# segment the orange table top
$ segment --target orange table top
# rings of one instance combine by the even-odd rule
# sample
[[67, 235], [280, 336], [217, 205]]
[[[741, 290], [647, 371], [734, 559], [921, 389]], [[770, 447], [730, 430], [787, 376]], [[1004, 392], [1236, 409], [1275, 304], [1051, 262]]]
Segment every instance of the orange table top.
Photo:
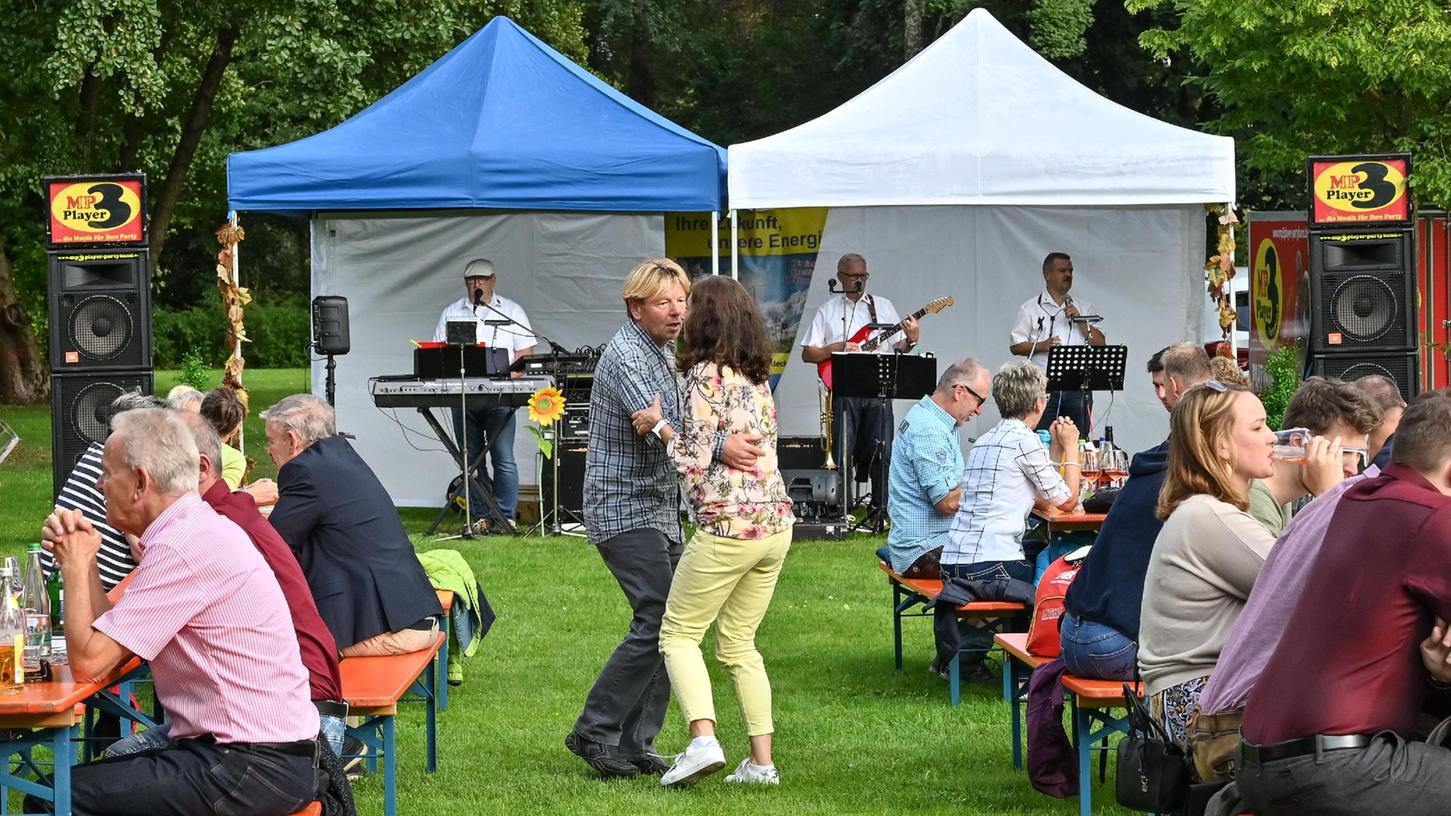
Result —
[[111, 685], [141, 664], [140, 658], [133, 657], [110, 672], [98, 681], [86, 683], [76, 681], [68, 663], [52, 666], [53, 678], [48, 681], [26, 683], [17, 694], [0, 695], [0, 727], [35, 724], [35, 718], [58, 714], [63, 718], [75, 718], [75, 707], [99, 691]]
[[1092, 527], [1100, 526], [1106, 518], [1106, 514], [1100, 513], [1075, 512], [1069, 513], [1053, 508], [1046, 510], [1035, 509], [1031, 513], [1051, 525], [1059, 526], [1070, 525]]
[[1035, 668], [1046, 660], [1045, 658], [1030, 654], [1027, 649], [1028, 633], [999, 633], [994, 636], [995, 642], [1003, 648], [1010, 655], [1031, 668]]
[[339, 662], [343, 696], [350, 708], [363, 709], [387, 708], [394, 705], [407, 691], [415, 679], [429, 668], [437, 651], [444, 644], [445, 634], [440, 630], [432, 647], [415, 652], [401, 655], [348, 657]]

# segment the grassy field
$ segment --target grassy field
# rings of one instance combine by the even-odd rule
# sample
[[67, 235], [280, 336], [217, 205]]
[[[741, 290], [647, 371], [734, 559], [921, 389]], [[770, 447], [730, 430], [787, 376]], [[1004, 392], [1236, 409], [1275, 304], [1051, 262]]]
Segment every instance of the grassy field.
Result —
[[[403, 511], [419, 550], [454, 546], [465, 554], [499, 616], [476, 656], [465, 663], [466, 682], [450, 693], [450, 710], [440, 716], [439, 769], [434, 776], [423, 772], [423, 711], [409, 705], [399, 714], [399, 792], [401, 814], [686, 814], [741, 812], [760, 814], [1067, 814], [1076, 812], [1077, 800], [1059, 801], [1037, 794], [1011, 765], [1008, 714], [999, 685], [970, 685], [959, 708], [947, 705], [945, 684], [925, 670], [932, 651], [930, 624], [924, 619], [906, 622], [906, 671], [893, 671], [889, 592], [871, 557], [880, 540], [865, 537], [839, 542], [802, 542], [793, 547], [758, 641], [773, 682], [781, 788], [772, 790], [733, 788], [716, 776], [687, 791], [663, 791], [653, 779], [602, 781], [561, 745], [595, 676], [628, 624], [629, 608], [594, 549], [578, 538], [483, 539], [435, 543], [420, 536], [431, 511]], [[0, 406], [0, 415], [22, 435], [22, 444], [0, 470], [0, 555], [16, 552], [33, 537], [50, 501], [49, 409]], [[732, 767], [744, 755], [745, 739], [733, 692], [725, 673], [713, 665], [720, 734]], [[255, 407], [306, 387], [304, 371], [248, 371]], [[354, 784], [361, 813], [382, 814], [382, 779], [369, 777]], [[678, 711], [673, 705], [659, 748], [679, 751], [687, 740]], [[1094, 788], [1098, 813], [1128, 813], [1112, 806], [1112, 778]], [[272, 475], [271, 465], [257, 443], [249, 446], [260, 475]], [[263, 439], [255, 417], [246, 427], [250, 439]], [[158, 390], [170, 388], [174, 377], [159, 373]]]

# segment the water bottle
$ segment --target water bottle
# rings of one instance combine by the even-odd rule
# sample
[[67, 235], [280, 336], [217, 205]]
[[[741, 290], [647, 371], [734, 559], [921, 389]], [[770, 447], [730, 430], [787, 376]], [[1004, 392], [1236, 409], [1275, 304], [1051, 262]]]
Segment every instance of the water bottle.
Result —
[[0, 568], [0, 613], [0, 695], [17, 694], [23, 689], [24, 677], [23, 661], [25, 638], [25, 620], [13, 585], [14, 577], [10, 567]]
[[24, 656], [24, 664], [28, 670], [40, 672], [42, 660], [49, 660], [51, 653], [51, 612], [48, 593], [41, 562], [40, 544], [32, 542], [28, 550], [21, 599], [21, 606], [25, 614], [26, 630], [26, 648]]
[[46, 586], [52, 627], [52, 631], [63, 631], [63, 585], [60, 568], [57, 564], [52, 570], [46, 581]]

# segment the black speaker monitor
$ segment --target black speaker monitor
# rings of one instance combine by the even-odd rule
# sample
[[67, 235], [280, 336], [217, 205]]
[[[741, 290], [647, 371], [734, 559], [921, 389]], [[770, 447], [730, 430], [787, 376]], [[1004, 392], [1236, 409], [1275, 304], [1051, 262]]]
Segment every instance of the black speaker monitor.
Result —
[[350, 333], [347, 301], [345, 297], [333, 295], [324, 295], [313, 298], [312, 307], [313, 339], [315, 351], [320, 354], [329, 355], [346, 355], [350, 350]]
[[106, 370], [136, 370], [152, 367], [148, 253], [144, 250], [121, 251], [84, 253], [52, 252], [48, 256], [50, 364], [53, 372], [66, 373]]
[[1311, 358], [1311, 373], [1320, 376], [1351, 381], [1370, 375], [1382, 375], [1396, 383], [1403, 399], [1409, 401], [1419, 393], [1420, 387], [1419, 354], [1415, 351], [1386, 354], [1349, 354], [1343, 353], [1315, 355]]
[[576, 442], [561, 442], [553, 449], [559, 460], [546, 459], [544, 468], [540, 478], [541, 485], [542, 513], [557, 509], [559, 515], [556, 520], [561, 524], [582, 519], [586, 445]]
[[53, 494], [57, 494], [77, 462], [91, 444], [104, 442], [109, 434], [110, 406], [116, 398], [127, 392], [153, 393], [153, 377], [150, 371], [106, 372], [81, 374], [59, 373], [53, 375], [51, 384], [52, 416]]
[[1320, 232], [1310, 234], [1310, 280], [1311, 312], [1310, 351], [1314, 354], [1396, 352], [1413, 351], [1417, 346], [1417, 294], [1413, 263], [1413, 236], [1411, 230], [1390, 230], [1376, 233]]

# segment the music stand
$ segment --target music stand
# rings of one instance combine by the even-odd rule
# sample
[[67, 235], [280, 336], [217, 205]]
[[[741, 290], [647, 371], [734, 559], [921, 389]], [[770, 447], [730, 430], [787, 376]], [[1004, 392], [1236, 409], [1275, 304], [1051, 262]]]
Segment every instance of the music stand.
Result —
[[[1123, 391], [1128, 349], [1126, 345], [1060, 345], [1050, 348], [1046, 367], [1048, 391], [1080, 391], [1085, 412], [1091, 391]], [[1092, 428], [1084, 428], [1080, 430], [1086, 438]]]
[[[894, 353], [838, 352], [832, 354], [833, 390], [834, 396], [877, 399], [881, 407], [879, 431], [873, 461], [880, 461], [885, 482], [890, 470], [890, 449], [885, 442], [892, 419], [891, 401], [895, 399], [918, 399], [934, 391], [937, 378], [937, 361], [935, 357]], [[886, 496], [876, 497], [878, 508], [868, 513], [857, 526], [857, 530], [870, 525], [875, 532], [882, 532], [885, 522]], [[843, 429], [842, 498], [845, 507], [852, 457], [852, 448], [847, 427]]]

